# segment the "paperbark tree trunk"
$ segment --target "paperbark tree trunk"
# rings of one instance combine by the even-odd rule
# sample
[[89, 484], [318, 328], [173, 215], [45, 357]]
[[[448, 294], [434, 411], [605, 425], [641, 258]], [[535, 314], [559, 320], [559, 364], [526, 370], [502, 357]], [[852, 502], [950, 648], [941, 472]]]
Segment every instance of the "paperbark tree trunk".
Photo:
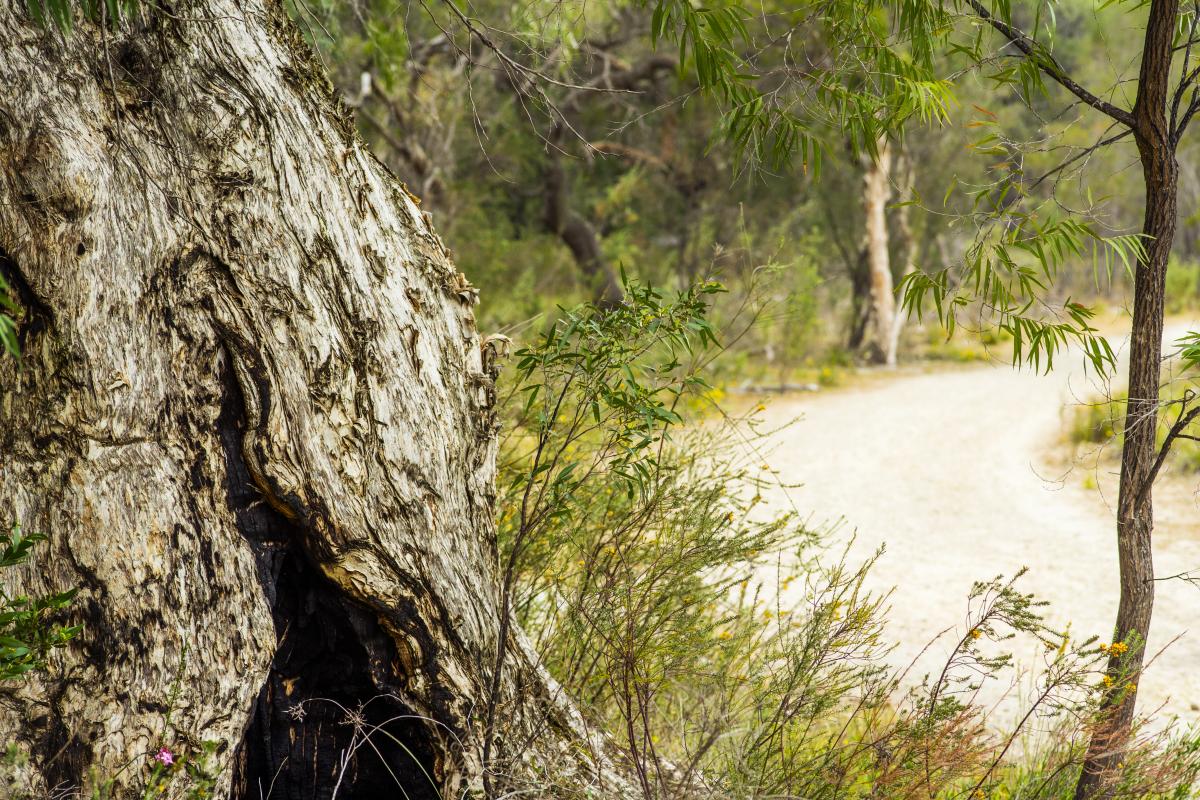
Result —
[[880, 138], [877, 157], [864, 159], [863, 196], [865, 226], [864, 241], [868, 267], [872, 333], [869, 342], [869, 358], [876, 363], [894, 366], [896, 362], [896, 340], [893, 335], [896, 313], [893, 278], [891, 272], [886, 208], [891, 192], [892, 152], [887, 138]]
[[[915, 269], [914, 258], [914, 242], [910, 217], [910, 204], [904, 203], [894, 209], [894, 247], [900, 267], [901, 279], [905, 278]], [[885, 349], [885, 363], [895, 367], [900, 342], [907, 316], [901, 308], [896, 307], [895, 296], [893, 292], [893, 318]], [[908, 200], [911, 194], [914, 181], [913, 161], [901, 150], [894, 158], [893, 172], [897, 175], [897, 193], [903, 200]]]
[[[372, 157], [279, 3], [204, 0], [145, 11], [146, 19], [115, 26], [83, 23], [68, 37], [35, 26], [18, 0], [0, 7], [0, 269], [21, 296], [23, 359], [0, 362], [0, 514], [51, 537], [28, 568], [4, 578], [29, 593], [80, 586], [74, 613], [85, 629], [43, 675], [0, 696], [0, 740], [29, 750], [30, 764], [14, 778], [36, 792], [114, 779], [116, 796], [127, 796], [160, 744], [185, 752], [211, 739], [223, 771], [217, 795], [260, 798], [341, 797], [452, 797], [481, 785], [484, 714], [499, 615], [494, 534], [494, 353], [474, 330], [474, 294], [407, 193]], [[602, 749], [516, 634], [500, 688], [494, 783], [517, 786], [540, 770], [539, 786], [612, 780]]]

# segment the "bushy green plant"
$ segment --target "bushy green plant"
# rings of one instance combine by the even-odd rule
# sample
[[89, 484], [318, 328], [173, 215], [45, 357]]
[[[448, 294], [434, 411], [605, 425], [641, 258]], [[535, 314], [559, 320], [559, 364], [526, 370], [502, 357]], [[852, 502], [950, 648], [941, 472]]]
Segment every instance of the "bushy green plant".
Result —
[[[66, 626], [50, 622], [50, 617], [70, 604], [77, 591], [73, 590], [36, 597], [9, 594], [0, 585], [0, 683], [13, 679], [45, 666], [45, 659], [52, 649], [63, 646], [80, 631], [80, 626]], [[15, 524], [6, 537], [0, 538], [0, 569], [14, 567], [27, 561], [35, 544], [46, 539], [42, 534], [24, 534]]]
[[[755, 450], [754, 420], [707, 417], [685, 424], [711, 395], [697, 373], [716, 337], [702, 321], [707, 284], [668, 301], [647, 287], [628, 286], [629, 303], [611, 314], [590, 307], [572, 311], [520, 354], [501, 462], [504, 479], [498, 526], [511, 608], [551, 672], [592, 723], [609, 733], [624, 768], [645, 798], [739, 797], [878, 798], [1064, 797], [1074, 786], [1088, 733], [1097, 720], [1105, 646], [1046, 628], [1038, 600], [1001, 578], [976, 584], [968, 599], [967, 621], [941, 668], [914, 687], [888, 665], [884, 599], [864, 588], [869, 567], [823, 549], [823, 536], [790, 517], [763, 512], [762, 495], [776, 478]], [[1150, 738], [1132, 750], [1113, 782], [1113, 797], [1186, 796], [1200, 762], [1193, 740]], [[1046, 656], [1017, 724], [1000, 730], [978, 698], [981, 687], [1011, 670], [1011, 638], [1037, 642]], [[516, 787], [547, 794], [551, 786]], [[740, 435], [747, 448], [730, 448]], [[1035, 736], [1034, 723], [1052, 736]]]
[[[536, 582], [520, 591], [524, 579], [541, 574], [564, 558], [585, 563], [590, 544], [569, 538], [575, 516], [601, 514], [615, 506], [600, 502], [595, 487], [604, 486], [618, 504], [627, 503], [624, 513], [656, 507], [669, 472], [663, 459], [672, 429], [682, 421], [679, 409], [689, 393], [708, 388], [695, 372], [706, 348], [715, 344], [714, 332], [704, 315], [707, 300], [723, 289], [716, 282], [704, 282], [672, 298], [648, 285], [626, 283], [627, 302], [609, 310], [589, 305], [565, 311], [532, 346], [517, 350], [510, 421], [500, 457], [501, 491], [498, 531], [503, 581], [500, 641], [507, 641], [510, 612], [516, 610], [518, 619], [527, 619], [538, 590]], [[492, 729], [505, 648], [500, 647], [493, 669], [493, 695], [485, 718], [488, 731]]]

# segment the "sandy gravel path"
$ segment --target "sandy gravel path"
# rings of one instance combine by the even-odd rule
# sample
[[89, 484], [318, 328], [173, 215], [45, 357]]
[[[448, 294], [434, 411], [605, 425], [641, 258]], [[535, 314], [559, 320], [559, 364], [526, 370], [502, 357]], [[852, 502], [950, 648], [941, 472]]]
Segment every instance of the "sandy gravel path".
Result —
[[[804, 484], [787, 491], [792, 505], [819, 520], [845, 519], [840, 535], [856, 534], [851, 556], [865, 559], [882, 544], [887, 548], [869, 578], [874, 590], [894, 589], [887, 632], [899, 645], [892, 661], [905, 666], [938, 631], [957, 624], [960, 636], [971, 582], [1030, 567], [1022, 586], [1051, 602], [1048, 619], [1081, 635], [1110, 636], [1118, 595], [1114, 514], [1099, 490], [1085, 488], [1081, 470], [1062, 479], [1065, 467], [1047, 462], [1061, 428], [1064, 405], [1087, 399], [1096, 389], [1084, 375], [1079, 357], [1064, 357], [1056, 371], [1045, 377], [998, 364], [896, 376], [860, 387], [775, 399], [765, 412], [769, 423], [800, 420], [774, 437], [767, 461], [783, 481]], [[1142, 679], [1141, 708], [1163, 705], [1165, 712], [1200, 722], [1200, 590], [1180, 581], [1160, 582], [1150, 646], [1153, 651], [1179, 636]], [[1172, 527], [1156, 544], [1156, 574], [1166, 575], [1200, 567], [1200, 512], [1188, 492], [1173, 492]], [[1031, 645], [1015, 653], [1022, 665], [1033, 666], [1038, 659]], [[920, 664], [930, 670], [945, 647], [934, 647]], [[780, 491], [768, 500], [781, 509], [790, 503]], [[1168, 342], [1181, 331], [1174, 325]]]

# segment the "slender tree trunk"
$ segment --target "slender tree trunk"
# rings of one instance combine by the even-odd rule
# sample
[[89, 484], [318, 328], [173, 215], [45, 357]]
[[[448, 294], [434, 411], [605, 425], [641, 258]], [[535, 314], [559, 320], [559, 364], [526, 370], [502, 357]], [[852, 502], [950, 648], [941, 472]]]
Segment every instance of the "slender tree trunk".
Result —
[[1106, 780], [1120, 760], [1134, 719], [1137, 681], [1145, 659], [1144, 644], [1148, 635], [1154, 600], [1152, 470], [1157, 454], [1155, 436], [1158, 419], [1166, 272], [1176, 226], [1178, 169], [1166, 112], [1174, 30], [1178, 4], [1173, 0], [1154, 0], [1149, 13], [1137, 98], [1134, 108], [1135, 133], [1144, 175], [1146, 199], [1143, 232], [1146, 238], [1146, 256], [1137, 264], [1129, 366], [1128, 396], [1118, 502], [1117, 527], [1120, 576], [1120, 600], [1113, 642], [1132, 640], [1130, 654], [1123, 667], [1117, 655], [1110, 658], [1107, 674], [1117, 683], [1104, 700], [1105, 718], [1091, 740], [1076, 791], [1076, 799], [1089, 798], [1106, 793]]
[[107, 30], [82, 21], [68, 38], [33, 25], [21, 0], [6, 0], [0, 14], [0, 269], [21, 296], [23, 359], [0, 361], [0, 513], [50, 537], [34, 564], [7, 578], [19, 592], [81, 587], [74, 611], [85, 631], [41, 676], [0, 695], [0, 740], [29, 751], [30, 761], [13, 779], [35, 794], [113, 779], [115, 797], [133, 796], [158, 746], [185, 753], [215, 741], [219, 796], [297, 798], [345, 798], [462, 796], [491, 768], [499, 785], [577, 785], [606, 770], [603, 749], [539, 666], [520, 632], [510, 639], [493, 764], [482, 764], [482, 724], [500, 616], [494, 533], [494, 358], [473, 327], [474, 294], [405, 190], [370, 156], [280, 3], [197, 0]]
[[890, 264], [886, 206], [891, 194], [892, 153], [890, 143], [884, 138], [880, 138], [877, 157], [864, 160], [863, 197], [865, 224], [864, 243], [867, 259], [871, 312], [873, 331], [870, 341], [869, 356], [873, 362], [895, 366], [895, 348], [891, 345], [896, 312], [893, 281]]
[[[895, 250], [902, 269], [901, 276], [905, 277], [914, 270], [914, 244], [910, 216], [910, 205], [902, 204], [894, 211]], [[907, 199], [911, 193], [914, 177], [911, 159], [902, 150], [896, 155], [894, 170], [898, 177], [897, 185], [898, 193], [902, 199]], [[892, 324], [885, 347], [885, 362], [893, 367], [896, 363], [900, 340], [906, 320], [905, 312], [897, 308], [894, 313]]]

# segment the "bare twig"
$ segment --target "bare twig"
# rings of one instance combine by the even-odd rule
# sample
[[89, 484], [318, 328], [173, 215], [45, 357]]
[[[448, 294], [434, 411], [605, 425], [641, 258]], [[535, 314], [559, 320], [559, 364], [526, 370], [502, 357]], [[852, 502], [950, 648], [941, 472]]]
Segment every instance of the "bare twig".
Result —
[[980, 0], [967, 0], [979, 18], [1009, 39], [1011, 43], [1035, 63], [1041, 71], [1072, 93], [1082, 102], [1131, 128], [1135, 127], [1135, 121], [1131, 112], [1121, 108], [1093, 94], [1074, 80], [1051, 54], [1041, 50], [1037, 43], [1026, 34], [1003, 20], [992, 15]]

